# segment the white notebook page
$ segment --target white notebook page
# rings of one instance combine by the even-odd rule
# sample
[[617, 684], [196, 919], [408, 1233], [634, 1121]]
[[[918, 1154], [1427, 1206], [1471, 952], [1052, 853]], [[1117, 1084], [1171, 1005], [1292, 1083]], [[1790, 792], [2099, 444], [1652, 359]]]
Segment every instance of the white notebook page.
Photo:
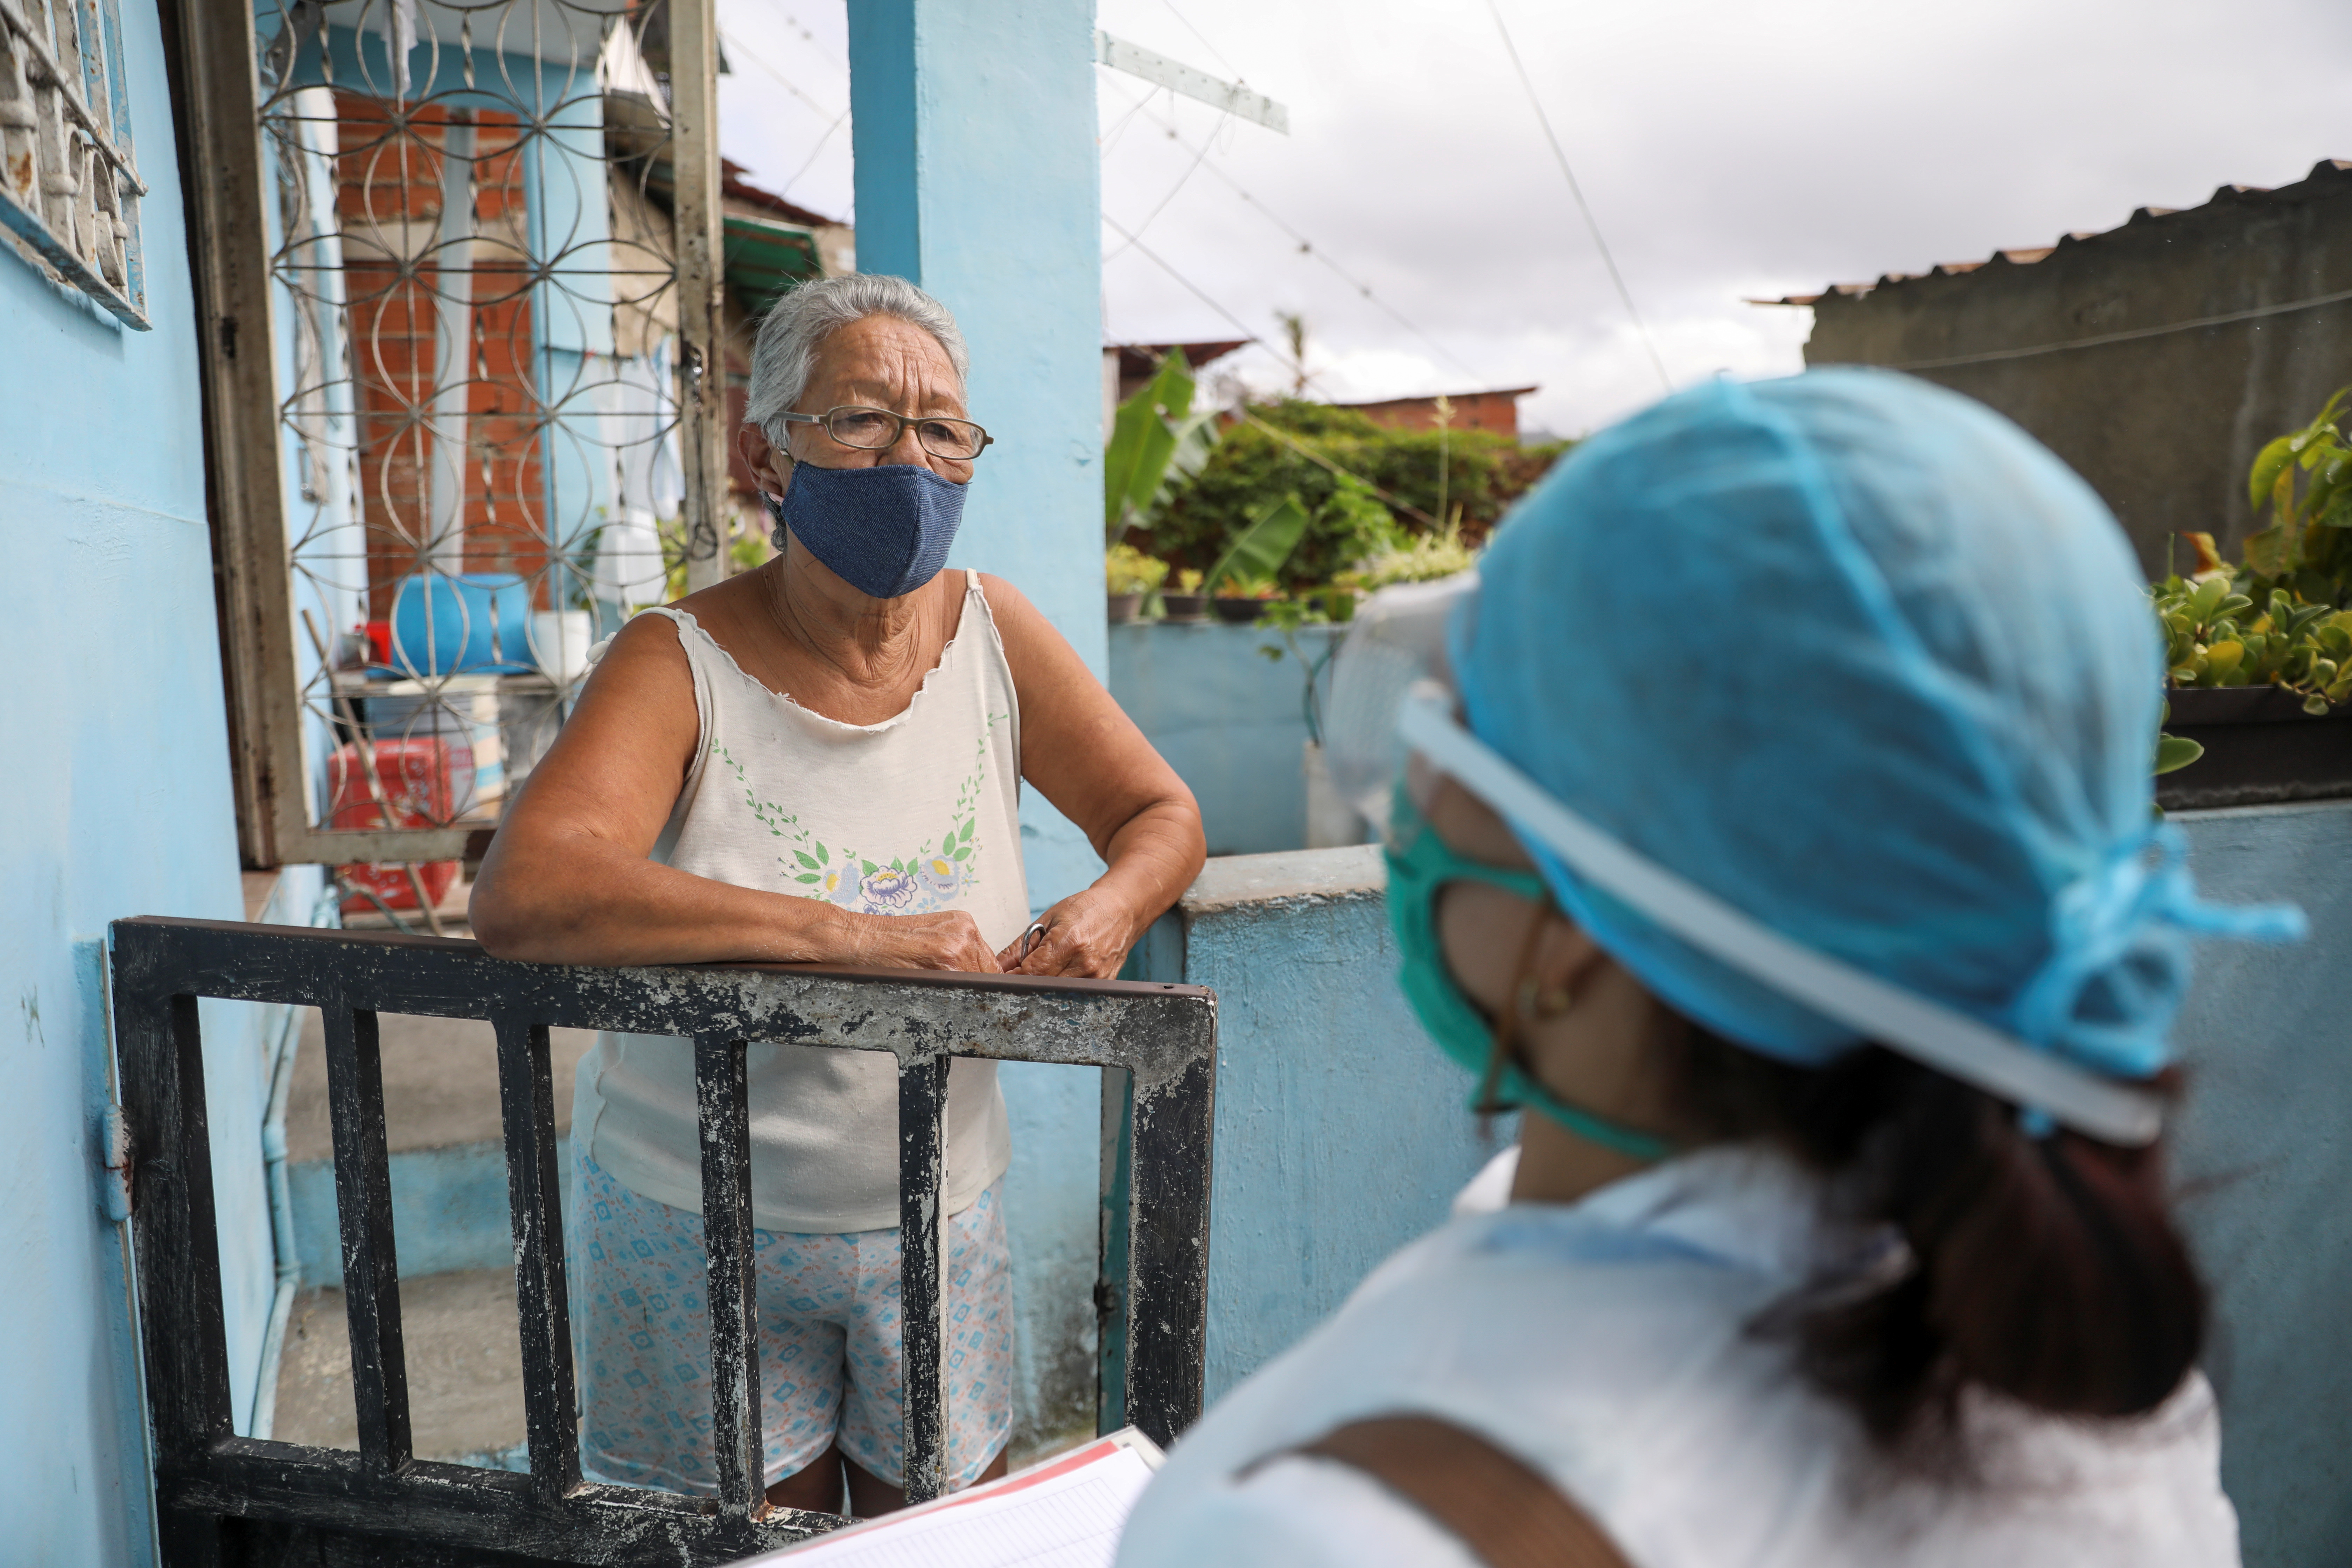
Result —
[[782, 1568], [1110, 1568], [1125, 1519], [1152, 1474], [1143, 1457], [1130, 1447], [1107, 1446], [1106, 1453], [1076, 1468], [999, 1493], [950, 1500], [950, 1505], [812, 1542], [759, 1561]]

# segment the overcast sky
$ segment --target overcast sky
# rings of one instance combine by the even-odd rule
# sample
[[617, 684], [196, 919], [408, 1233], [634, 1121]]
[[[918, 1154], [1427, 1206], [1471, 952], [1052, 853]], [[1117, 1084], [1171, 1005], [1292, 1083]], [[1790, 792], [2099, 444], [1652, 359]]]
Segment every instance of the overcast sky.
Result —
[[[2352, 157], [2352, 6], [2342, 0], [1622, 0], [1611, 5], [1497, 1], [1673, 383], [1797, 369], [1811, 312], [1740, 302], [1968, 258], [2121, 224], [2137, 205], [2192, 206], [2222, 184], [2285, 184], [2325, 156]], [[1097, 67], [1106, 214], [1250, 331], [1279, 344], [1278, 310], [1305, 315], [1316, 393], [1345, 399], [1540, 384], [1521, 406], [1526, 426], [1580, 434], [1656, 396], [1661, 382], [1575, 208], [1485, 0], [1101, 0], [1104, 29], [1222, 77], [1240, 78], [1289, 108], [1287, 137]], [[808, 206], [847, 215], [852, 186], [842, 0], [719, 0], [734, 74], [721, 87], [727, 153]], [[1128, 342], [1244, 336], [1244, 331], [1106, 226], [1105, 337]], [[1253, 349], [1223, 363], [1262, 390], [1289, 384], [1273, 355]], [[1268, 214], [1314, 244], [1308, 254]]]

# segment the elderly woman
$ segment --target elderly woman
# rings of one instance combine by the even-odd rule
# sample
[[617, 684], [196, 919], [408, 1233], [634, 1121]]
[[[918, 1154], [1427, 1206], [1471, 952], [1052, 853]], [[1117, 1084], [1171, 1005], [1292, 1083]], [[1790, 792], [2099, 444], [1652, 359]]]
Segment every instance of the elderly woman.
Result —
[[2186, 987], [2189, 934], [2290, 935], [2293, 915], [2204, 904], [2149, 804], [2162, 651], [2127, 544], [2092, 491], [2011, 424], [1958, 395], [1881, 372], [1832, 371], [1690, 391], [1586, 443], [1501, 531], [1451, 621], [1452, 693], [1409, 703], [1403, 738], [1418, 755], [1390, 825], [1388, 892], [1408, 997], [1434, 1043], [1479, 1082], [1477, 1103], [1523, 1105], [1522, 1142], [1465, 1196], [1465, 1215], [1389, 1260], [1329, 1322], [1233, 1393], [1184, 1437], [1127, 1523], [1120, 1568], [1402, 1568], [1932, 1564], [1947, 1568], [2228, 1568], [2239, 1560], [2211, 1391], [2197, 1370], [2204, 1297], [2167, 1204], [2158, 1135], [2168, 1103], [2167, 1029]]
[[[965, 416], [966, 348], [950, 312], [916, 287], [888, 276], [845, 276], [806, 284], [776, 306], [759, 332], [740, 450], [781, 524], [772, 563], [632, 621], [604, 653], [572, 717], [514, 803], [483, 866], [471, 912], [480, 941], [499, 956], [577, 964], [763, 961], [1105, 977], [1202, 865], [1203, 837], [1194, 799], [1059, 635], [1013, 585], [975, 572], [941, 572], [987, 434]], [[880, 1512], [903, 1501], [897, 1111], [893, 1062], [875, 1055], [766, 1044], [751, 1050], [750, 1091], [766, 1473], [772, 1500], [800, 1507]], [[708, 1494], [715, 1489], [692, 1052], [678, 1039], [604, 1034], [578, 1068], [572, 1126], [572, 1287], [587, 1470], [614, 1480]], [[961, 1485], [1002, 1471], [1013, 1363], [1001, 1186], [1010, 1140], [993, 1063], [958, 1058], [950, 1070], [946, 1141], [949, 1479]], [[1083, 829], [1108, 868], [1032, 924], [1017, 807], [1024, 777]]]

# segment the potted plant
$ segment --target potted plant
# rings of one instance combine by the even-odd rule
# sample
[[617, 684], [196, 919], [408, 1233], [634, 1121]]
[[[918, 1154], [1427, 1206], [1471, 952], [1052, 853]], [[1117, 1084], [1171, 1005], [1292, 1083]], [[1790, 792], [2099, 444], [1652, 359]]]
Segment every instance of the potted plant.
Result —
[[2339, 390], [2310, 425], [2266, 445], [2250, 473], [2250, 498], [2258, 514], [2267, 507], [2272, 525], [2246, 539], [2241, 564], [2223, 563], [2207, 533], [2186, 534], [2198, 558], [2190, 576], [2171, 575], [2149, 590], [2167, 641], [2168, 710], [2158, 764], [2158, 804], [2168, 810], [2352, 796], [2352, 457], [2336, 421], [2347, 394]]
[[1219, 619], [1233, 625], [1257, 621], [1268, 602], [1280, 597], [1277, 575], [1297, 546], [1308, 525], [1308, 514], [1297, 495], [1288, 494], [1258, 509], [1212, 566], [1204, 578]]
[[1271, 604], [1281, 598], [1281, 590], [1273, 579], [1229, 574], [1219, 582], [1211, 603], [1216, 619], [1226, 624], [1250, 624], [1258, 621]]
[[1108, 620], [1113, 624], [1129, 624], [1139, 619], [1145, 598], [1158, 590], [1169, 573], [1169, 565], [1126, 543], [1113, 543], [1107, 552], [1106, 567]]
[[1307, 732], [1302, 751], [1302, 776], [1306, 797], [1307, 848], [1327, 847], [1363, 842], [1369, 827], [1330, 782], [1323, 748], [1319, 680], [1339, 646], [1336, 637], [1328, 637], [1311, 658], [1297, 634], [1308, 624], [1343, 624], [1352, 620], [1360, 596], [1394, 584], [1447, 578], [1475, 567], [1476, 552], [1461, 541], [1458, 517], [1444, 529], [1381, 551], [1336, 576], [1329, 585], [1298, 591], [1267, 606], [1263, 623], [1281, 635], [1283, 646], [1264, 645], [1258, 651], [1277, 663], [1287, 654], [1303, 672], [1302, 710]]
[[1164, 619], [1172, 622], [1199, 622], [1207, 618], [1209, 597], [1202, 592], [1202, 574], [1196, 570], [1183, 569], [1176, 573], [1177, 592], [1160, 594]]

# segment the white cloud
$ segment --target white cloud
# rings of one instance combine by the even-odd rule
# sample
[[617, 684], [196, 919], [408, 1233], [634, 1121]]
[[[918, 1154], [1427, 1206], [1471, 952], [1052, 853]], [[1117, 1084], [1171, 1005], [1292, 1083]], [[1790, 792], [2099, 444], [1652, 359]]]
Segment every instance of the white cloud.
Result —
[[[1520, 49], [1674, 380], [1795, 369], [1810, 314], [1740, 302], [1954, 260], [2122, 223], [2136, 205], [2195, 205], [2221, 184], [2284, 184], [2329, 154], [2352, 153], [2352, 10], [2336, 0], [1978, 0], [1646, 1], [1640, 5], [1501, 0]], [[1253, 333], [1279, 342], [1278, 310], [1307, 316], [1318, 374], [1363, 397], [1540, 383], [1524, 420], [1562, 432], [1588, 429], [1655, 396], [1658, 380], [1575, 210], [1482, 0], [1100, 0], [1103, 27], [1202, 68], [1245, 79], [1290, 108], [1287, 138], [1099, 69], [1105, 207], [1192, 288], [1106, 229], [1106, 330], [1127, 342], [1240, 336], [1197, 288]], [[841, 0], [721, 0], [726, 28], [825, 105], [847, 102]], [[722, 95], [730, 152], [777, 182], [809, 156], [827, 121], [740, 58]], [[846, 129], [823, 148], [790, 194], [824, 211], [851, 205]], [[1233, 363], [1268, 389], [1284, 383], [1272, 357], [1254, 351]]]

